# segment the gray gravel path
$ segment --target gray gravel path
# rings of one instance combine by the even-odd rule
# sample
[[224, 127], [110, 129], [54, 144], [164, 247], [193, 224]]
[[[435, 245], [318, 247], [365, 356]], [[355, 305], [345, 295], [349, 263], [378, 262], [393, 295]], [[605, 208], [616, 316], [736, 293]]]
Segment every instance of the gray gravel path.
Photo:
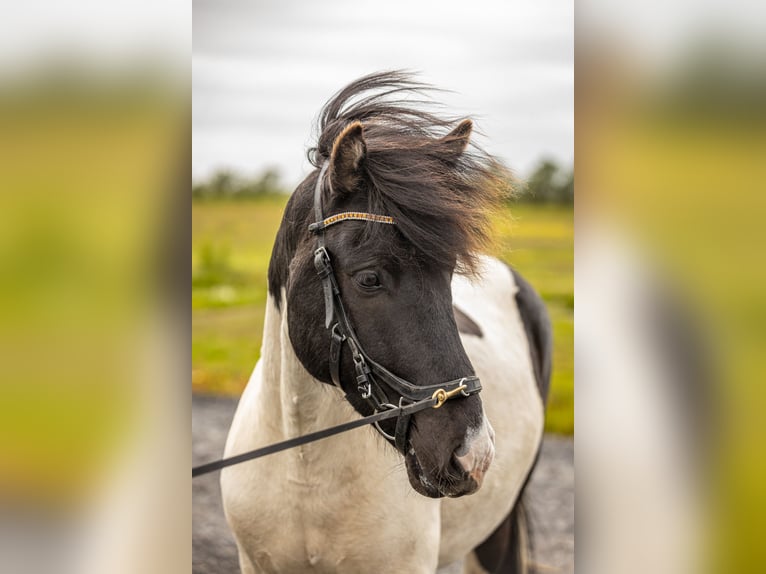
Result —
[[[528, 507], [532, 522], [536, 561], [540, 574], [551, 572], [567, 574], [574, 572], [574, 494], [573, 441], [569, 438], [546, 435], [540, 459], [527, 491]], [[239, 573], [236, 548], [223, 514], [217, 472], [193, 480], [193, 574], [234, 574]], [[193, 461], [195, 465], [220, 457], [237, 401], [229, 398], [194, 396], [192, 426], [193, 448]]]

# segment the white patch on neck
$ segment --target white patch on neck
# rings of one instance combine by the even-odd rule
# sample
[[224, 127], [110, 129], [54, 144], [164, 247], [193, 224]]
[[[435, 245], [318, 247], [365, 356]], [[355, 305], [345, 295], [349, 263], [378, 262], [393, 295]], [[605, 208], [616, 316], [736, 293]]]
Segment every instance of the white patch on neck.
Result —
[[[341, 560], [348, 571], [381, 571], [435, 572], [439, 534], [438, 501], [417, 495], [411, 488], [401, 456], [384, 441], [372, 427], [360, 429], [226, 469], [221, 476], [222, 492], [226, 514], [242, 555], [248, 556], [259, 571], [258, 550], [268, 548], [270, 571], [334, 571]], [[240, 401], [226, 445], [227, 456], [353, 420], [359, 416], [335, 387], [319, 382], [307, 373], [295, 355], [288, 336], [285, 299], [283, 295], [280, 313], [271, 297], [267, 305], [262, 356]], [[365, 545], [363, 554], [358, 551], [364, 537], [374, 531], [375, 544]]]

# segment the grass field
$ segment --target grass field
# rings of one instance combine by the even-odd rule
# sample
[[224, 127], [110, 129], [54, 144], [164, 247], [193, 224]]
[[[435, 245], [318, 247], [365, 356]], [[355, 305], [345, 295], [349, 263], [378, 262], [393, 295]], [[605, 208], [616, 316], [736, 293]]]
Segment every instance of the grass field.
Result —
[[[192, 205], [192, 258], [193, 264], [192, 291], [192, 385], [195, 392], [237, 395], [242, 391], [259, 356], [262, 333], [268, 261], [286, 197], [265, 197], [256, 201], [195, 201]], [[549, 206], [515, 205], [496, 219], [497, 254], [521, 272], [544, 297], [553, 323], [555, 349], [553, 377], [547, 412], [546, 430], [571, 435], [574, 427], [573, 396], [573, 218], [571, 208]]]

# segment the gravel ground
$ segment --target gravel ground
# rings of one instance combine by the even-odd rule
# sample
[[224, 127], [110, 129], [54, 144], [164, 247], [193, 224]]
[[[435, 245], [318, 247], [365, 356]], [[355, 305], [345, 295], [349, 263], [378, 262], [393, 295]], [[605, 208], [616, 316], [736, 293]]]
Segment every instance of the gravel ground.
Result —
[[[539, 574], [551, 572], [568, 574], [574, 572], [574, 495], [573, 440], [547, 434], [543, 443], [541, 456], [527, 491], [527, 504], [533, 527], [534, 556]], [[239, 572], [236, 548], [223, 515], [217, 472], [193, 480], [193, 574], [235, 574]], [[192, 425], [193, 447], [193, 460], [195, 465], [220, 457], [237, 400], [226, 398], [194, 396]]]

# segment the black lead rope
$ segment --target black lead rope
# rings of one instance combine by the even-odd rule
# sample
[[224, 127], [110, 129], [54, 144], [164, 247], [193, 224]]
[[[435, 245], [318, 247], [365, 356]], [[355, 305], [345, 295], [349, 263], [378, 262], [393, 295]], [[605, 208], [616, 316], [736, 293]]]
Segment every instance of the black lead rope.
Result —
[[439, 408], [446, 398], [435, 396], [412, 404], [381, 412], [308, 434], [283, 441], [227, 458], [200, 465], [192, 469], [192, 478], [204, 475], [227, 467], [323, 439], [367, 425], [372, 424], [401, 415], [410, 415], [428, 408]]

